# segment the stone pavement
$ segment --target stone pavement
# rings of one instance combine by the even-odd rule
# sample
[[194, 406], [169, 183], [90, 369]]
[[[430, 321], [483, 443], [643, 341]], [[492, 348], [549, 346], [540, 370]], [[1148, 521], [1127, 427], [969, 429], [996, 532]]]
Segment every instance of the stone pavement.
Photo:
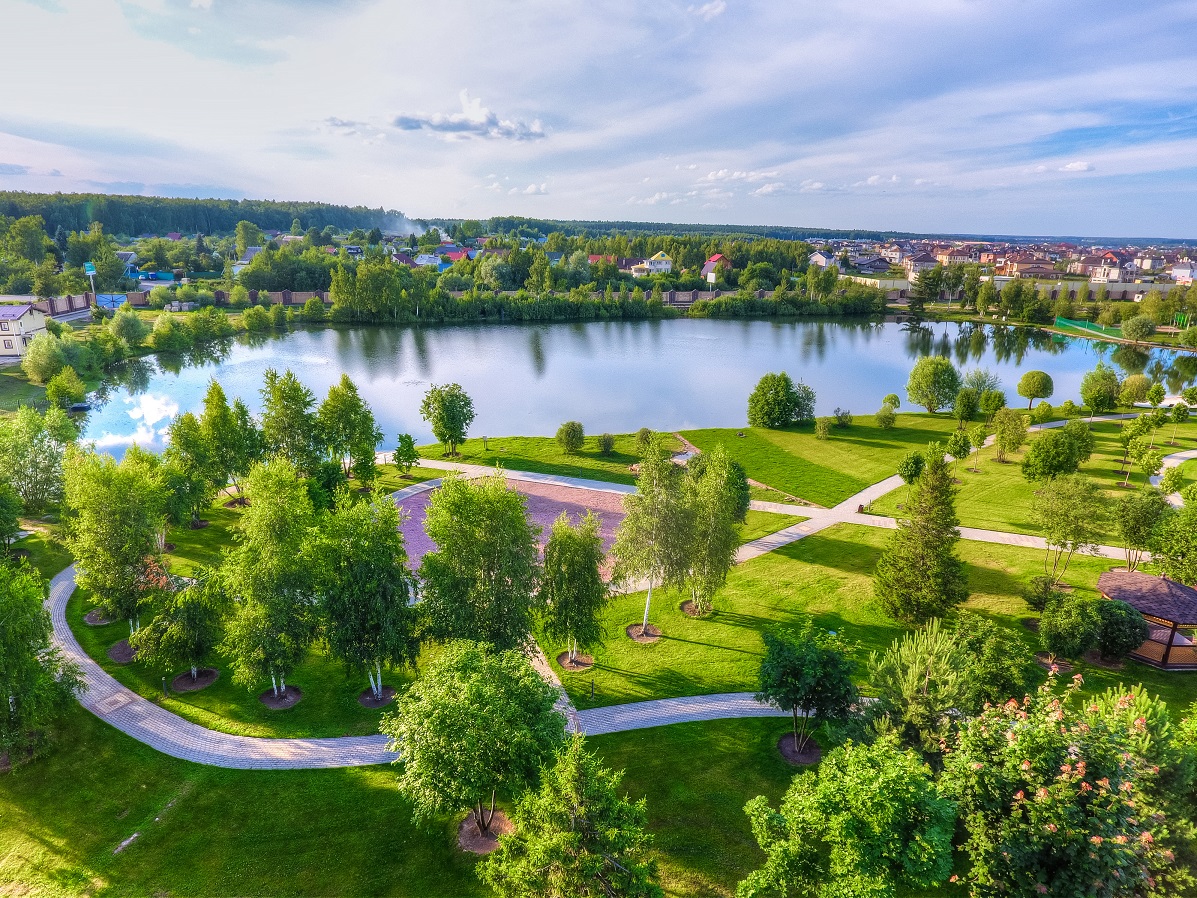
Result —
[[576, 712], [582, 732], [590, 736], [686, 722], [733, 718], [775, 716], [788, 717], [789, 713], [757, 702], [751, 693], [727, 693], [646, 701], [585, 710]]

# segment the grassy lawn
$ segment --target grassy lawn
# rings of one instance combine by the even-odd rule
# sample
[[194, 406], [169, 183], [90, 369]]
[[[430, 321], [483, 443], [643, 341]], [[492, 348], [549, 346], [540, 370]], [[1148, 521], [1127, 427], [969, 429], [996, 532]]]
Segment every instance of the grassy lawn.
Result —
[[932, 416], [919, 413], [898, 414], [896, 426], [886, 431], [876, 427], [871, 412], [858, 415], [849, 428], [833, 428], [831, 440], [816, 440], [813, 425], [777, 430], [759, 428], [695, 430], [683, 432], [683, 436], [701, 449], [708, 450], [721, 442], [730, 455], [744, 467], [749, 477], [776, 490], [828, 507], [835, 505], [868, 486], [893, 474], [901, 457], [911, 450], [922, 450], [929, 442], [945, 439], [957, 423], [946, 415]]
[[[991, 447], [982, 451], [978, 473], [973, 473], [972, 464], [957, 466], [956, 475], [961, 482], [957, 499], [957, 509], [962, 525], [995, 530], [1038, 533], [1032, 512], [1032, 504], [1036, 487], [1022, 476], [1020, 462], [1027, 448], [1009, 457], [1005, 464], [995, 461], [995, 450]], [[1126, 493], [1121, 486], [1125, 475], [1120, 475], [1123, 450], [1118, 440], [1120, 428], [1116, 422], [1098, 422], [1093, 425], [1095, 447], [1092, 459], [1081, 468], [1081, 472], [1094, 478], [1113, 499]], [[1172, 436], [1172, 425], [1167, 425], [1156, 433], [1156, 444], [1165, 455], [1197, 447], [1197, 423], [1189, 423], [1179, 428], [1176, 446], [1167, 445]], [[906, 488], [900, 488], [872, 504], [872, 512], [893, 516], [900, 513], [898, 506], [906, 501]], [[1130, 482], [1133, 487], [1142, 487], [1146, 481], [1143, 474], [1134, 469]], [[1112, 530], [1107, 539], [1115, 539]]]
[[45, 396], [45, 388], [31, 383], [24, 374], [19, 365], [0, 365], [0, 414], [15, 412], [20, 405], [35, 405], [43, 401]]
[[39, 522], [23, 521], [21, 528], [30, 531], [30, 535], [13, 543], [11, 548], [15, 552], [25, 552], [27, 562], [41, 574], [47, 581], [67, 567], [73, 560], [69, 552], [54, 536], [51, 530]]
[[741, 527], [741, 542], [746, 543], [802, 522], [807, 517], [780, 514], [749, 510], [745, 522]]
[[[654, 645], [639, 645], [625, 638], [624, 627], [642, 619], [644, 593], [614, 598], [606, 617], [606, 644], [594, 652], [596, 663], [592, 670], [560, 676], [578, 707], [592, 707], [664, 697], [755, 690], [757, 669], [763, 652], [761, 633], [768, 628], [798, 625], [809, 614], [819, 626], [838, 631], [854, 646], [856, 659], [863, 662], [871, 651], [884, 649], [903, 629], [887, 618], [872, 598], [871, 575], [889, 531], [853, 525], [838, 525], [735, 568], [724, 590], [715, 599], [716, 612], [704, 619], [691, 619], [678, 609], [682, 596], [655, 590], [650, 619], [665, 632], [663, 638]], [[961, 541], [959, 554], [966, 561], [972, 595], [965, 607], [993, 618], [1038, 650], [1037, 638], [1018, 623], [1020, 617], [1033, 616], [1018, 593], [1023, 582], [1041, 568], [1043, 554], [1037, 550]], [[1197, 697], [1197, 680], [1131, 663], [1121, 674], [1080, 666], [1093, 687], [1140, 680], [1172, 702], [1186, 705]], [[1065, 581], [1080, 589], [1092, 589], [1099, 574], [1113, 564], [1109, 560], [1082, 556], [1073, 560]], [[561, 647], [545, 646], [547, 655], [554, 658]]]
[[437, 469], [415, 467], [411, 469], [407, 475], [403, 475], [393, 464], [379, 465], [375, 485], [387, 492], [394, 492], [414, 484], [443, 477], [445, 472]]
[[[587, 435], [583, 449], [571, 455], [564, 452], [553, 437], [491, 437], [486, 439], [486, 448], [482, 438], [468, 439], [458, 447], [459, 455], [453, 459], [446, 458], [442, 445], [436, 444], [419, 447], [419, 451], [425, 458], [489, 466], [500, 465], [508, 469], [576, 477], [618, 483], [634, 484], [635, 476], [629, 468], [640, 461], [635, 434], [616, 434], [614, 450], [610, 455], [600, 454], [596, 434]], [[672, 451], [681, 451], [681, 444], [671, 436], [667, 436], [666, 445]]]

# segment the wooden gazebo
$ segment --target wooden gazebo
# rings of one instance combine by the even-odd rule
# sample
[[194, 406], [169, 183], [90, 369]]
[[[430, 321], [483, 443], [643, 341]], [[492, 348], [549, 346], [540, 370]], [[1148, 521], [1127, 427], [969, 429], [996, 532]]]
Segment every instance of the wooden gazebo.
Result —
[[1149, 627], [1149, 639], [1131, 654], [1132, 658], [1159, 668], [1174, 670], [1197, 670], [1197, 590], [1164, 577], [1135, 572], [1115, 571], [1103, 573], [1099, 578], [1097, 588], [1105, 597], [1126, 602], [1142, 614]]

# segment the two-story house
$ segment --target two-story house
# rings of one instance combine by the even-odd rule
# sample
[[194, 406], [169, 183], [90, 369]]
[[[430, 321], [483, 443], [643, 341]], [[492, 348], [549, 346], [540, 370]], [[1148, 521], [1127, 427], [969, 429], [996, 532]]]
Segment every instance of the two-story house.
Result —
[[37, 334], [46, 331], [46, 315], [30, 304], [0, 305], [0, 359], [11, 359], [23, 357], [27, 346]]

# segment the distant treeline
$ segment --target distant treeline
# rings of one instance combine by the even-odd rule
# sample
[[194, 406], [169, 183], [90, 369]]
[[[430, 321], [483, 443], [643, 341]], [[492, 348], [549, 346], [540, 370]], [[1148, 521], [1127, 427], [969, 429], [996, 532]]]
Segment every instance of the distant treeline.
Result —
[[[489, 233], [507, 234], [513, 232], [526, 236], [538, 236], [558, 232], [568, 236], [658, 235], [741, 238], [761, 237], [788, 240], [847, 239], [884, 240], [919, 236], [911, 233], [868, 230], [845, 230], [776, 226], [693, 224], [655, 222], [563, 220], [534, 219], [515, 216], [499, 216], [488, 219], [484, 224]], [[429, 222], [446, 230], [457, 220], [444, 219]]]
[[297, 218], [303, 231], [313, 227], [320, 229], [332, 225], [343, 231], [362, 229], [400, 230], [412, 224], [398, 211], [310, 202], [260, 200], [191, 199], [95, 194], [42, 194], [19, 191], [1, 191], [0, 196], [0, 215], [12, 218], [39, 215], [44, 219], [47, 232], [52, 236], [60, 226], [65, 231], [87, 231], [93, 222], [101, 222], [106, 233], [133, 236], [148, 233], [214, 234], [232, 232], [240, 220], [250, 220], [261, 229], [288, 232]]

